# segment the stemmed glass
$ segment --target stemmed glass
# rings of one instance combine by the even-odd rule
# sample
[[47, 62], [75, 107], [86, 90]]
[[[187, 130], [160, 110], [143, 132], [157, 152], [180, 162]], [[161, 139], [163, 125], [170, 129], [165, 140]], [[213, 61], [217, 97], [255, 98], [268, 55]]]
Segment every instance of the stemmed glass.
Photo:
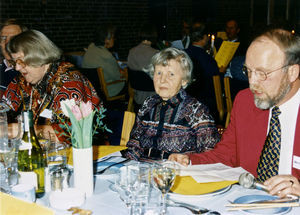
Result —
[[175, 165], [175, 163], [171, 162], [168, 161], [168, 162], [159, 163], [154, 165], [152, 173], [153, 181], [154, 181], [154, 185], [161, 191], [162, 195], [161, 201], [162, 209], [161, 214], [165, 215], [167, 211], [166, 206], [166, 196], [170, 189], [173, 185], [176, 174]]

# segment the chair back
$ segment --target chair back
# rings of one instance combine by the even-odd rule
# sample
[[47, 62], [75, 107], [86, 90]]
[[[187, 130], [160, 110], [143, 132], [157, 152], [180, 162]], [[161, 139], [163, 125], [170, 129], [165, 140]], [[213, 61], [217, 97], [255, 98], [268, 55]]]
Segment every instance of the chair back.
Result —
[[224, 80], [224, 89], [225, 93], [226, 107], [226, 112], [227, 112], [225, 124], [225, 128], [227, 128], [228, 125], [230, 120], [230, 116], [232, 108], [232, 101], [230, 85], [230, 79], [229, 77], [225, 77]]
[[120, 145], [126, 145], [129, 140], [130, 134], [131, 131], [135, 122], [135, 113], [127, 111], [124, 112], [124, 117], [123, 121], [122, 130], [121, 136]]
[[132, 88], [136, 90], [147, 91], [155, 91], [153, 81], [149, 75], [142, 71], [138, 71], [132, 70], [128, 68], [128, 79], [130, 84]]
[[213, 76], [213, 80], [215, 95], [216, 101], [218, 113], [219, 113], [219, 118], [220, 122], [222, 122], [224, 117], [225, 110], [224, 108], [224, 104], [222, 94], [222, 89], [221, 84], [220, 77], [219, 75], [215, 75]]
[[128, 91], [129, 97], [127, 111], [132, 112], [134, 112], [134, 91], [129, 82], [128, 85]]
[[109, 96], [107, 87], [110, 85], [117, 84], [115, 83], [125, 82], [126, 85], [126, 79], [122, 79], [114, 81], [108, 82], [105, 81], [104, 76], [103, 70], [100, 66], [99, 68], [97, 68], [98, 79], [100, 83], [101, 89], [104, 95], [106, 100], [108, 101], [121, 100], [121, 99], [124, 100], [126, 96], [126, 93], [114, 96]]

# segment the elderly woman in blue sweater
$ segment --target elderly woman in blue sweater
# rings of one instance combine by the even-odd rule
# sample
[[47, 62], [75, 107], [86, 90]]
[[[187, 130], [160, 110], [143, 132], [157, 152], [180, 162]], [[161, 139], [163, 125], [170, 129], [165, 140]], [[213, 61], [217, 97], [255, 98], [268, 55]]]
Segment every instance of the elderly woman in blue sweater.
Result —
[[125, 152], [125, 156], [131, 159], [138, 160], [141, 158], [160, 159], [166, 159], [172, 153], [202, 152], [213, 148], [220, 138], [213, 119], [207, 107], [194, 98], [188, 95], [184, 90], [191, 81], [192, 71], [193, 66], [191, 60], [185, 52], [174, 48], [168, 48], [158, 53], [153, 56], [149, 69], [153, 77], [155, 90], [157, 94], [147, 98], [138, 113], [135, 124], [130, 135], [130, 139], [127, 144], [128, 149]]

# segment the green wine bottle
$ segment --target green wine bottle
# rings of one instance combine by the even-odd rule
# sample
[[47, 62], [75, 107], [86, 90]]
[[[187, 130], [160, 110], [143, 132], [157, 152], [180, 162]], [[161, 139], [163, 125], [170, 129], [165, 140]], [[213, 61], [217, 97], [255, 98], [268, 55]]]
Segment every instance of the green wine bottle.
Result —
[[46, 164], [45, 156], [37, 138], [35, 132], [33, 122], [33, 114], [31, 110], [23, 112], [23, 130], [24, 130], [18, 154], [18, 169], [20, 176], [20, 180], [19, 178], [20, 183], [27, 183], [34, 185], [36, 189], [36, 198], [42, 198], [45, 192], [44, 181], [44, 172]]

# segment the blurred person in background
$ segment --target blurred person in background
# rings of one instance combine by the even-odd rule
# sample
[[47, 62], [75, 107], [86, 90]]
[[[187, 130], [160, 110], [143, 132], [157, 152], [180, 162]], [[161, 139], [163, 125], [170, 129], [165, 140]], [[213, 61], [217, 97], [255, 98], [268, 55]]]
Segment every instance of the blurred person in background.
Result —
[[[152, 24], [147, 23], [142, 26], [139, 32], [139, 39], [140, 43], [136, 46], [130, 49], [129, 52], [127, 60], [127, 64], [129, 69], [135, 71], [144, 72], [149, 75], [147, 72], [147, 68], [151, 62], [151, 58], [159, 51], [151, 46], [156, 43], [157, 38], [157, 34], [156, 27]], [[135, 102], [139, 105], [143, 104], [144, 100], [148, 97], [155, 94], [155, 92], [154, 91], [150, 91], [134, 90], [134, 98]], [[144, 80], [139, 80], [142, 81]]]
[[13, 67], [10, 63], [11, 58], [9, 54], [7, 52], [5, 47], [12, 37], [23, 32], [27, 30], [27, 27], [26, 27], [16, 19], [9, 19], [3, 22], [0, 29], [0, 36], [1, 54], [2, 54], [4, 58], [2, 61], [0, 65], [0, 99], [2, 95], [8, 85], [18, 73]]
[[[110, 50], [114, 45], [115, 40], [116, 28], [110, 24], [102, 24], [96, 28], [95, 33], [94, 40], [88, 47], [84, 55], [82, 63], [82, 68], [96, 68], [101, 67], [103, 70], [105, 82], [109, 82], [115, 81], [121, 79], [120, 69], [116, 59], [110, 51]], [[107, 86], [108, 92], [110, 97], [118, 95], [122, 90], [126, 84], [123, 82], [118, 83]]]

